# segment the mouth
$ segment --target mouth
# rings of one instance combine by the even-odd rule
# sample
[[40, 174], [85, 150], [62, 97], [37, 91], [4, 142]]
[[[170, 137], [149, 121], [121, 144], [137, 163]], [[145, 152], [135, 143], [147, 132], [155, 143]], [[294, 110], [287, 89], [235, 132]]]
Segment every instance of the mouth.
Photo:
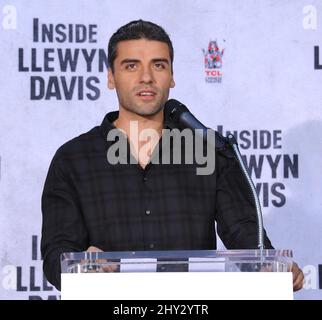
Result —
[[156, 93], [155, 91], [151, 90], [143, 90], [139, 91], [136, 95], [137, 96], [142, 100], [145, 101], [150, 101], [155, 99]]

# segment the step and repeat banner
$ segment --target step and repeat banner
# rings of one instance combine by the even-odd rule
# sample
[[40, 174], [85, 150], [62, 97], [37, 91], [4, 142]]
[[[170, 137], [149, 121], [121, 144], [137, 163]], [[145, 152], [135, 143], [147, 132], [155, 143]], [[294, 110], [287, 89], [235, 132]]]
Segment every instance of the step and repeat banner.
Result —
[[50, 162], [55, 152], [63, 143], [101, 123], [105, 113], [118, 109], [116, 93], [107, 89], [107, 45], [109, 38], [116, 29], [130, 21], [142, 18], [160, 24], [169, 34], [175, 47], [174, 74], [176, 85], [169, 96], [186, 104], [200, 121], [226, 135], [229, 131], [235, 134], [257, 189], [263, 208], [265, 226], [275, 248], [293, 249], [295, 259], [302, 268], [306, 277], [304, 289], [294, 295], [296, 299], [322, 299], [322, 114], [322, 1], [282, 0], [244, 1], [222, 0], [197, 1], [193, 0], [131, 1], [97, 0], [7, 1], [1, 0], [0, 152], [0, 299], [60, 299], [60, 294], [43, 277], [40, 251], [41, 213], [41, 194]]

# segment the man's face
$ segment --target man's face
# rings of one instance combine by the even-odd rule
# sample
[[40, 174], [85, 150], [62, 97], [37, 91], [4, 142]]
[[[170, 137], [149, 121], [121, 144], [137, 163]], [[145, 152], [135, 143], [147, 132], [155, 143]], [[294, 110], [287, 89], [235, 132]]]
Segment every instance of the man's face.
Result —
[[133, 40], [122, 41], [117, 44], [117, 55], [114, 61], [114, 74], [109, 67], [108, 78], [108, 86], [111, 90], [115, 88], [118, 96], [120, 106], [130, 112], [143, 116], [147, 116], [157, 114], [163, 107], [169, 96], [169, 89], [175, 86], [172, 74], [170, 57], [168, 45], [164, 42], [143, 39]]

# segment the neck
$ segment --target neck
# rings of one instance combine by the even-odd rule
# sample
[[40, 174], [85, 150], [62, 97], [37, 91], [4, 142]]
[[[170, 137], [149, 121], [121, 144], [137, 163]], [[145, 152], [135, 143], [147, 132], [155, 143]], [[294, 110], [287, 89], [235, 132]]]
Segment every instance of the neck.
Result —
[[136, 126], [138, 129], [138, 134], [140, 134], [142, 130], [147, 129], [151, 129], [157, 131], [159, 138], [162, 133], [164, 117], [163, 114], [163, 109], [155, 115], [147, 116], [142, 116], [128, 111], [120, 106], [119, 111], [119, 116], [114, 123], [116, 128], [124, 130], [128, 137], [131, 139], [130, 126], [132, 121], [132, 126]]

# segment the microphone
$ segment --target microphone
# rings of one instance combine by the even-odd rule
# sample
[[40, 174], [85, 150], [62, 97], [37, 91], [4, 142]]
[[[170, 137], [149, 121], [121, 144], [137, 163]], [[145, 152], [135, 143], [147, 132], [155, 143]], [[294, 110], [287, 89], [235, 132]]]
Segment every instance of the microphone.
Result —
[[[260, 203], [255, 187], [251, 178], [247, 170], [239, 150], [237, 141], [233, 135], [230, 133], [226, 139], [217, 132], [216, 133], [216, 149], [226, 149], [227, 145], [231, 147], [249, 187], [253, 198], [257, 215], [258, 233], [258, 247], [262, 252], [264, 248], [264, 231], [262, 213]], [[178, 101], [174, 99], [170, 99], [165, 103], [164, 110], [165, 121], [172, 129], [175, 128], [183, 129], [188, 128], [193, 130], [198, 129], [203, 130], [203, 139], [205, 140], [207, 136], [207, 130], [211, 130], [202, 124], [188, 109], [185, 105]]]
[[[213, 129], [208, 128], [201, 123], [188, 109], [185, 105], [178, 101], [174, 99], [169, 99], [165, 104], [164, 109], [164, 113], [165, 121], [172, 129], [175, 128], [182, 129], [188, 128], [192, 130], [196, 130], [197, 129], [202, 130], [203, 134], [203, 139], [206, 140], [207, 136], [207, 131]], [[215, 132], [215, 143], [217, 149], [226, 149], [228, 142], [226, 139], [217, 132]]]

